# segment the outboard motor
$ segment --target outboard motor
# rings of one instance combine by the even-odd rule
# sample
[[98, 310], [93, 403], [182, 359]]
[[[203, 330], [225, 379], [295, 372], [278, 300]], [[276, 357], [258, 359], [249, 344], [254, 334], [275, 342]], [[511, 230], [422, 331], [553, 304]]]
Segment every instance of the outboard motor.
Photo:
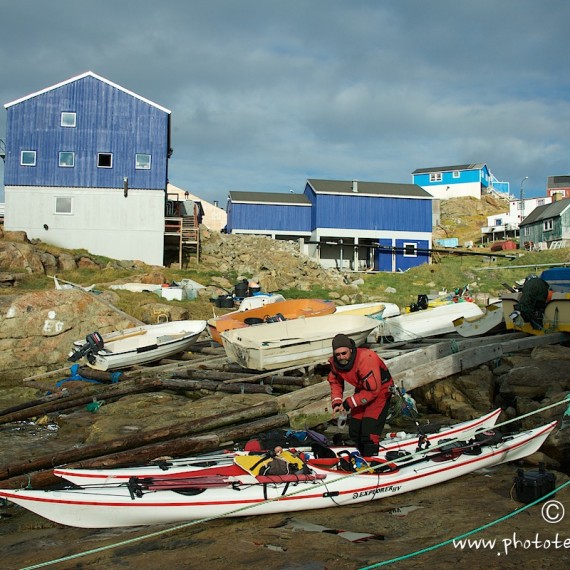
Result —
[[100, 350], [104, 348], [104, 342], [99, 332], [94, 332], [86, 335], [86, 343], [79, 348], [73, 351], [68, 358], [68, 361], [75, 362], [85, 356], [90, 364], [94, 364], [96, 360], [96, 356]]
[[420, 310], [424, 310], [428, 309], [429, 303], [428, 296], [425, 294], [419, 294], [417, 300], [417, 306], [418, 306]]

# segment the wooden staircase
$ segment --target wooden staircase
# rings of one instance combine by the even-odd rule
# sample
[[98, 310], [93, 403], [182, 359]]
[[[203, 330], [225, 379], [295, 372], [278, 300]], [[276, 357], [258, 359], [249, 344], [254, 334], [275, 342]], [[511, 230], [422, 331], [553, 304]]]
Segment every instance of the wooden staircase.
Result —
[[200, 259], [200, 237], [197, 205], [195, 205], [193, 215], [165, 217], [165, 236], [175, 236], [178, 240], [179, 265], [181, 269], [188, 261], [194, 254], [198, 263]]

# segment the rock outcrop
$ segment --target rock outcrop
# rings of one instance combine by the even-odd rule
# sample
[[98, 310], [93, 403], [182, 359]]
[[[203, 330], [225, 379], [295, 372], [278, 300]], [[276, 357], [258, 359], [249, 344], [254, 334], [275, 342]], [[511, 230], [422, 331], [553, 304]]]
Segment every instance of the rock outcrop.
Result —
[[97, 299], [93, 296], [78, 290], [51, 290], [31, 293], [19, 296], [0, 296], [0, 382], [21, 380], [26, 376], [42, 373], [65, 365], [68, 354], [74, 341], [93, 331], [94, 322], [101, 333], [136, 325], [135, 320], [128, 319]]

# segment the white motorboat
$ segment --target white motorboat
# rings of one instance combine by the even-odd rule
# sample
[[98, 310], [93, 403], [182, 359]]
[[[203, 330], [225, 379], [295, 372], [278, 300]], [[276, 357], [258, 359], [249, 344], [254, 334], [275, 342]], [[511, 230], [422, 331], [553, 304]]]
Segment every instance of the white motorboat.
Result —
[[78, 340], [73, 343], [73, 350], [69, 357], [70, 361], [83, 361], [93, 369], [105, 371], [122, 369], [136, 365], [150, 363], [189, 349], [196, 341], [207, 325], [206, 320], [186, 320], [162, 323], [153, 325], [143, 325], [102, 335], [96, 332], [87, 335], [86, 340]]
[[381, 320], [377, 329], [377, 336], [383, 338], [389, 338], [395, 342], [408, 341], [456, 332], [453, 321], [461, 317], [474, 317], [482, 315], [484, 311], [474, 302], [459, 302], [440, 305], [435, 307], [399, 315]]

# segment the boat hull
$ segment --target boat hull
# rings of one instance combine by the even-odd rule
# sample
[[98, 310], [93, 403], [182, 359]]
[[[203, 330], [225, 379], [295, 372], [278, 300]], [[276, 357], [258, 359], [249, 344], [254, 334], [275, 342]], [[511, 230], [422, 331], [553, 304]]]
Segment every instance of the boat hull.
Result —
[[296, 299], [280, 301], [245, 311], [241, 310], [235, 311], [213, 319], [208, 320], [208, 332], [214, 341], [222, 345], [221, 333], [228, 330], [247, 327], [246, 319], [256, 319], [265, 320], [265, 318], [275, 316], [278, 314], [282, 315], [285, 319], [290, 320], [303, 317], [307, 318], [332, 314], [336, 308], [335, 304], [331, 301], [316, 299]]
[[378, 327], [379, 321], [365, 316], [333, 314], [332, 315], [297, 319], [225, 331], [222, 335], [223, 346], [229, 359], [246, 369], [259, 370], [272, 370], [321, 362], [331, 356], [332, 350], [331, 345], [332, 339], [337, 333], [342, 332], [354, 340], [357, 346], [364, 344], [369, 334]]
[[245, 311], [249, 310], [263, 307], [277, 302], [281, 302], [286, 300], [281, 294], [271, 293], [261, 293], [253, 296], [244, 298], [239, 305], [238, 311]]
[[507, 330], [513, 330], [537, 336], [557, 332], [570, 332], [570, 293], [557, 293], [555, 292], [546, 304], [543, 315], [541, 328], [534, 328], [530, 323], [522, 321], [522, 319], [514, 319], [510, 316], [516, 311], [515, 306], [520, 300], [521, 293], [505, 294], [502, 298], [503, 317], [505, 322], [505, 326]]
[[452, 321], [455, 329], [461, 336], [466, 337], [480, 336], [492, 332], [496, 331], [504, 325], [502, 302], [500, 301], [486, 305], [483, 314], [471, 317], [460, 317]]
[[124, 485], [106, 485], [99, 487], [49, 491], [23, 489], [15, 490], [0, 490], [0, 496], [59, 524], [88, 528], [103, 528], [178, 523], [224, 517], [233, 517], [295, 512], [305, 510], [357, 504], [412, 491], [453, 479], [480, 469], [523, 458], [537, 451], [556, 425], [557, 421], [545, 426], [520, 433], [499, 443], [482, 447], [479, 455], [460, 454], [447, 459], [436, 453], [438, 459], [422, 458], [421, 462], [412, 461], [408, 466], [402, 464], [395, 471], [367, 473], [344, 473], [311, 465], [314, 475], [323, 479], [300, 480], [293, 485], [289, 483], [252, 483], [247, 477], [215, 486], [192, 487], [189, 482], [185, 490], [155, 490], [134, 494]]
[[337, 306], [335, 313], [348, 315], [349, 314], [366, 316], [378, 319], [392, 317], [400, 314], [399, 306], [393, 303], [371, 302], [369, 303], [362, 303]]
[[[118, 331], [103, 335], [104, 347], [95, 354], [93, 360], [83, 359], [87, 365], [96, 370], [107, 371], [122, 369], [137, 365], [150, 363], [189, 349], [197, 340], [206, 327], [206, 321], [202, 320], [190, 321], [176, 321], [152, 325], [144, 325]], [[74, 350], [79, 349], [85, 341], [74, 341]]]
[[435, 307], [430, 309], [407, 313], [381, 320], [378, 330], [378, 337], [390, 338], [395, 342], [407, 341], [456, 332], [453, 321], [461, 317], [475, 317], [484, 314], [477, 304], [470, 302], [462, 302], [460, 303], [452, 303]]

